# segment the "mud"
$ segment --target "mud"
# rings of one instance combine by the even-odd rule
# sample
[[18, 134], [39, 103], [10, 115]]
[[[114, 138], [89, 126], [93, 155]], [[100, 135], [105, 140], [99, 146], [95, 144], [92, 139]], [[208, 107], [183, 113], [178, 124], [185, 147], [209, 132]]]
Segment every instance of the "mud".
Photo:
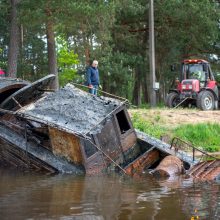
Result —
[[53, 124], [69, 130], [76, 133], [86, 134], [89, 133], [97, 133], [101, 131], [102, 126], [102, 122], [107, 116], [112, 117], [109, 113], [122, 105], [122, 102], [114, 99], [104, 97], [100, 97], [94, 96], [83, 91], [78, 89], [69, 83], [68, 85], [58, 91], [49, 94], [35, 102], [25, 107], [20, 109], [19, 112], [24, 114], [27, 117], [32, 117], [41, 121], [49, 122]]

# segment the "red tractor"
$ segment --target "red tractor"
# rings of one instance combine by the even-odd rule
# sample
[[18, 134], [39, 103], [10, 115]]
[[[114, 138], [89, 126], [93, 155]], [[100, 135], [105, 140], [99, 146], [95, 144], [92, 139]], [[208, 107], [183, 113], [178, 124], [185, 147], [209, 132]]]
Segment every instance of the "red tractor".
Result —
[[171, 89], [168, 94], [166, 98], [166, 105], [171, 108], [179, 106], [186, 106], [193, 105], [197, 106], [200, 110], [209, 110], [218, 109], [219, 91], [218, 87], [213, 74], [211, 70], [210, 65], [206, 60], [198, 59], [188, 59], [183, 61], [181, 65], [181, 69], [180, 80], [176, 80], [176, 89]]

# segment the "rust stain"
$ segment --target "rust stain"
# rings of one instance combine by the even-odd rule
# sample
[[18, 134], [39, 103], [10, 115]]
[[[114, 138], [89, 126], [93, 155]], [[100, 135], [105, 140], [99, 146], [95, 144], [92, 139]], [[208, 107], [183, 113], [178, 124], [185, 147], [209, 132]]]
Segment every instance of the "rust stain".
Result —
[[129, 175], [134, 175], [136, 173], [140, 173], [146, 168], [147, 168], [157, 161], [159, 158], [159, 151], [157, 150], [153, 150], [149, 152], [147, 152], [139, 157], [139, 158], [130, 164], [125, 168], [126, 173]]
[[82, 152], [81, 154], [80, 144], [80, 139], [72, 134], [58, 130], [59, 129], [51, 128], [50, 126], [49, 131], [49, 132], [51, 140], [52, 149], [54, 154], [57, 155], [65, 157], [70, 161], [76, 164], [81, 164], [83, 163]]
[[183, 167], [183, 163], [178, 157], [171, 155], [167, 156], [166, 156], [155, 169], [153, 173], [155, 175], [162, 177], [168, 176], [181, 175], [179, 174], [183, 173], [184, 168]]
[[95, 154], [91, 156], [88, 160], [85, 161], [86, 173], [86, 174], [91, 175], [98, 174], [102, 172], [106, 167], [106, 164], [103, 158], [103, 154], [102, 156], [101, 152], [96, 152]]
[[219, 176], [220, 172], [220, 160], [214, 160], [210, 161], [204, 161], [199, 163], [195, 165], [189, 170], [188, 174], [194, 177], [195, 178], [199, 178], [203, 180], [213, 180]]
[[124, 151], [126, 151], [127, 150], [135, 144], [136, 144], [137, 140], [137, 138], [135, 132], [136, 131], [132, 131], [132, 132], [123, 138], [121, 138], [121, 143], [123, 150]]

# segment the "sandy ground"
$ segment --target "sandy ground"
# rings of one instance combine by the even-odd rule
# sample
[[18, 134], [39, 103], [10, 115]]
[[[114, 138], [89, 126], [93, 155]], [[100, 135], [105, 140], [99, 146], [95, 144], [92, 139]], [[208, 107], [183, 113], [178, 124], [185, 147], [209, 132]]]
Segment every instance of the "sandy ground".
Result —
[[135, 113], [141, 114], [146, 120], [157, 122], [162, 124], [166, 127], [173, 126], [177, 126], [183, 124], [189, 124], [204, 123], [208, 122], [215, 123], [220, 123], [220, 110], [210, 111], [202, 111], [195, 109], [169, 109], [165, 108], [163, 109], [129, 109], [129, 112], [131, 116]]

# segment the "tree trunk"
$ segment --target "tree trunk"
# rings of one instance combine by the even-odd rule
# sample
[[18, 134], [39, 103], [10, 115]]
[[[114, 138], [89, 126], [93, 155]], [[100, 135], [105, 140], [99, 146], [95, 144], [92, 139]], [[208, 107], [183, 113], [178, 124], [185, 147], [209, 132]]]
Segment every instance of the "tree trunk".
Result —
[[90, 51], [88, 46], [85, 47], [85, 51], [86, 65], [90, 66], [89, 65], [91, 64], [90, 55]]
[[81, 36], [83, 41], [84, 52], [85, 58], [85, 62], [86, 66], [90, 66], [91, 64], [91, 59], [90, 55], [91, 57], [90, 50], [90, 45], [92, 45], [92, 39], [89, 39], [89, 38], [86, 33], [87, 28], [86, 28], [84, 24], [82, 22], [81, 26], [81, 30], [82, 34]]
[[147, 78], [147, 73], [143, 73], [143, 77], [144, 75], [142, 82], [143, 97], [143, 101], [144, 103], [148, 103], [149, 101], [148, 89], [149, 83], [148, 82], [149, 80]]
[[47, 22], [46, 26], [47, 44], [48, 56], [48, 60], [49, 74], [53, 74], [57, 77], [55, 77], [55, 81], [53, 87], [53, 89], [58, 90], [59, 88], [58, 72], [57, 69], [57, 58], [56, 54], [55, 39], [53, 27], [54, 27], [53, 22], [49, 19]]
[[7, 75], [10, 77], [16, 78], [17, 76], [17, 68], [19, 49], [19, 28], [17, 20], [17, 5], [19, 4], [20, 0], [11, 0], [11, 19], [10, 38], [9, 44], [8, 61], [8, 66]]
[[132, 101], [134, 103], [132, 104], [139, 106], [141, 103], [141, 72], [140, 67], [136, 67], [135, 69], [134, 80], [135, 84], [134, 82], [133, 97]]
[[154, 35], [154, 13], [153, 4], [154, 4], [153, 0], [150, 0], [149, 15], [149, 50], [150, 70], [150, 91], [151, 89], [150, 95], [150, 99], [151, 107], [155, 107], [156, 105], [156, 92], [154, 88], [155, 84], [155, 49], [154, 40], [155, 42]]

